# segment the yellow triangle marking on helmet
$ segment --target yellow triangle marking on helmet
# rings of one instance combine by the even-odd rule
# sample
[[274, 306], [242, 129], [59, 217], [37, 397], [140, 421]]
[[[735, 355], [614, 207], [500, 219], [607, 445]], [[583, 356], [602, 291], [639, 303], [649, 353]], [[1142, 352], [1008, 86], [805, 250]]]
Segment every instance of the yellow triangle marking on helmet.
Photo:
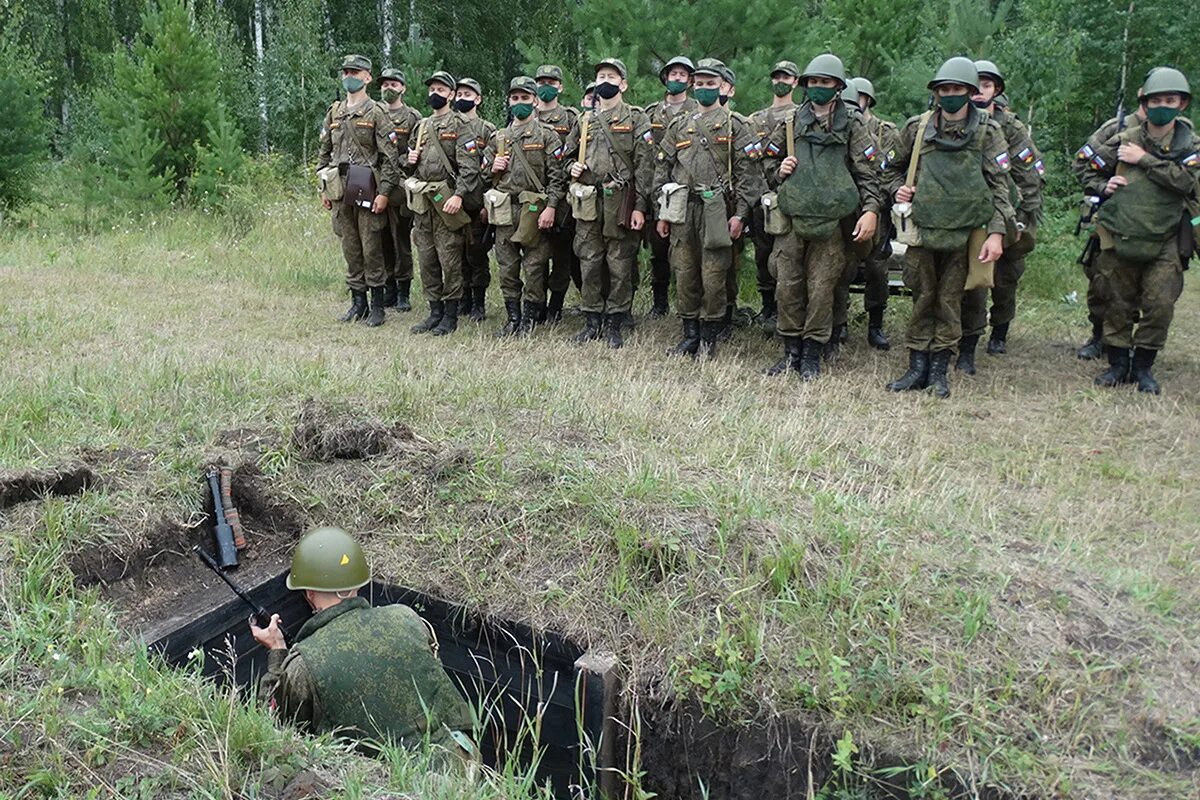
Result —
[[340, 565], [344, 566], [348, 564], [350, 560], [349, 559], [347, 554], [343, 554], [340, 561]]

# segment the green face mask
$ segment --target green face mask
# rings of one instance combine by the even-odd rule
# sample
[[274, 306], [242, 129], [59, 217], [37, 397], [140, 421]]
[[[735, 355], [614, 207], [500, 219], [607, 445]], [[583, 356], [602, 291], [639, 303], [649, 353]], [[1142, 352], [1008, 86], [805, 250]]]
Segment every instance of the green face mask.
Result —
[[687, 82], [667, 80], [665, 84], [665, 87], [668, 94], [673, 95], [678, 95], [686, 91], [688, 87]]
[[961, 110], [969, 101], [969, 97], [964, 94], [962, 95], [943, 95], [938, 98], [938, 105], [945, 111], [952, 114]]
[[694, 96], [699, 104], [706, 107], [711, 106], [718, 102], [720, 95], [719, 88], [698, 88], [694, 90]]
[[349, 93], [355, 93], [360, 91], [365, 87], [365, 82], [360, 78], [353, 76], [345, 76], [342, 80], [342, 84], [345, 90]]
[[547, 84], [538, 85], [536, 92], [540, 100], [548, 103], [553, 101], [560, 95], [560, 90], [555, 86]]
[[773, 94], [777, 97], [783, 97], [794, 91], [794, 85], [790, 83], [777, 81], [772, 83], [772, 88]]
[[1146, 118], [1153, 124], [1157, 126], [1163, 126], [1169, 124], [1178, 116], [1181, 109], [1164, 106], [1159, 106], [1146, 109]]
[[815, 105], [824, 105], [829, 103], [839, 92], [838, 88], [830, 87], [808, 87], [804, 90], [807, 96]]
[[513, 115], [516, 119], [523, 120], [528, 118], [533, 112], [533, 103], [513, 103], [510, 107]]
[[400, 98], [402, 94], [401, 91], [394, 89], [385, 89], [381, 91], [381, 96], [384, 102], [389, 104], [393, 103]]

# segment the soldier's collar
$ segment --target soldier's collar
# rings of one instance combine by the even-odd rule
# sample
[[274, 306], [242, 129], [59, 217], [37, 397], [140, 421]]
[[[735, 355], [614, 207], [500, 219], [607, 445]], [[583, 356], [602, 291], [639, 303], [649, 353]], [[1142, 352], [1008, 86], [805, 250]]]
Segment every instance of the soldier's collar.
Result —
[[363, 608], [368, 608], [370, 605], [366, 598], [356, 596], [341, 601], [335, 605], [326, 608], [316, 613], [305, 622], [296, 636], [295, 642], [299, 642], [330, 623], [335, 619], [349, 612]]

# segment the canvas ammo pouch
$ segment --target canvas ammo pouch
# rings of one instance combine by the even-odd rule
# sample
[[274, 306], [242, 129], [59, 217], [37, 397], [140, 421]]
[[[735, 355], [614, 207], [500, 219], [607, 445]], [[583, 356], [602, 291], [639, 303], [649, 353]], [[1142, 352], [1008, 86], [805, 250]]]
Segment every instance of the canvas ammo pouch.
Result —
[[775, 192], [767, 192], [762, 195], [761, 202], [763, 217], [763, 229], [766, 234], [774, 236], [786, 235], [791, 229], [789, 218], [779, 209], [778, 194]]
[[993, 288], [995, 262], [980, 262], [978, 256], [989, 235], [986, 228], [979, 227], [971, 230], [968, 237], [966, 259], [968, 270], [964, 287], [964, 291], [969, 291], [980, 288]]
[[448, 181], [439, 181], [429, 182], [429, 187], [425, 193], [428, 202], [434, 211], [441, 219], [448, 229], [455, 232], [470, 223], [470, 216], [461, 208], [454, 214], [448, 214], [443, 209], [445, 202], [453, 194]]
[[511, 194], [492, 188], [483, 194], [484, 205], [489, 223], [496, 226], [507, 226], [513, 224], [512, 200]]
[[344, 188], [339, 166], [334, 164], [317, 171], [319, 193], [322, 199], [334, 202], [339, 201], [343, 198]]
[[723, 192], [719, 189], [698, 189], [696, 193], [699, 200], [702, 204], [703, 226], [702, 247], [707, 250], [714, 250], [727, 248], [732, 246], [732, 240], [729, 233], [726, 201]]
[[576, 220], [587, 222], [596, 221], [598, 217], [597, 186], [573, 182], [569, 185], [567, 194], [572, 214]]
[[371, 209], [377, 192], [376, 183], [373, 170], [367, 166], [352, 164], [347, 164], [343, 201], [361, 208]]
[[672, 224], [686, 224], [688, 193], [686, 185], [670, 181], [662, 186], [658, 200], [657, 219]]
[[415, 214], [424, 214], [430, 212], [430, 206], [425, 194], [429, 187], [429, 183], [414, 177], [409, 177], [404, 182], [404, 187], [407, 207]]
[[524, 191], [518, 195], [520, 211], [516, 230], [510, 238], [511, 242], [527, 247], [535, 245], [540, 239], [542, 233], [538, 227], [538, 219], [545, 208], [549, 197], [544, 192]]
[[608, 238], [619, 238], [622, 234], [622, 230], [628, 230], [634, 205], [635, 198], [632, 185], [626, 184], [615, 184], [602, 187], [603, 205], [602, 227], [603, 235]]

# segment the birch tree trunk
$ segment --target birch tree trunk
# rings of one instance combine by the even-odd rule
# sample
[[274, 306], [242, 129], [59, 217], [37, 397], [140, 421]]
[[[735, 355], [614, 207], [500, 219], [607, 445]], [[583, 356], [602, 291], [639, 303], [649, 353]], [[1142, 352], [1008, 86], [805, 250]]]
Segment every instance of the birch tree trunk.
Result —
[[256, 78], [258, 94], [260, 126], [259, 139], [259, 151], [266, 154], [268, 147], [268, 121], [267, 89], [264, 71], [264, 50], [265, 0], [254, 0], [253, 19], [253, 30], [255, 50]]

